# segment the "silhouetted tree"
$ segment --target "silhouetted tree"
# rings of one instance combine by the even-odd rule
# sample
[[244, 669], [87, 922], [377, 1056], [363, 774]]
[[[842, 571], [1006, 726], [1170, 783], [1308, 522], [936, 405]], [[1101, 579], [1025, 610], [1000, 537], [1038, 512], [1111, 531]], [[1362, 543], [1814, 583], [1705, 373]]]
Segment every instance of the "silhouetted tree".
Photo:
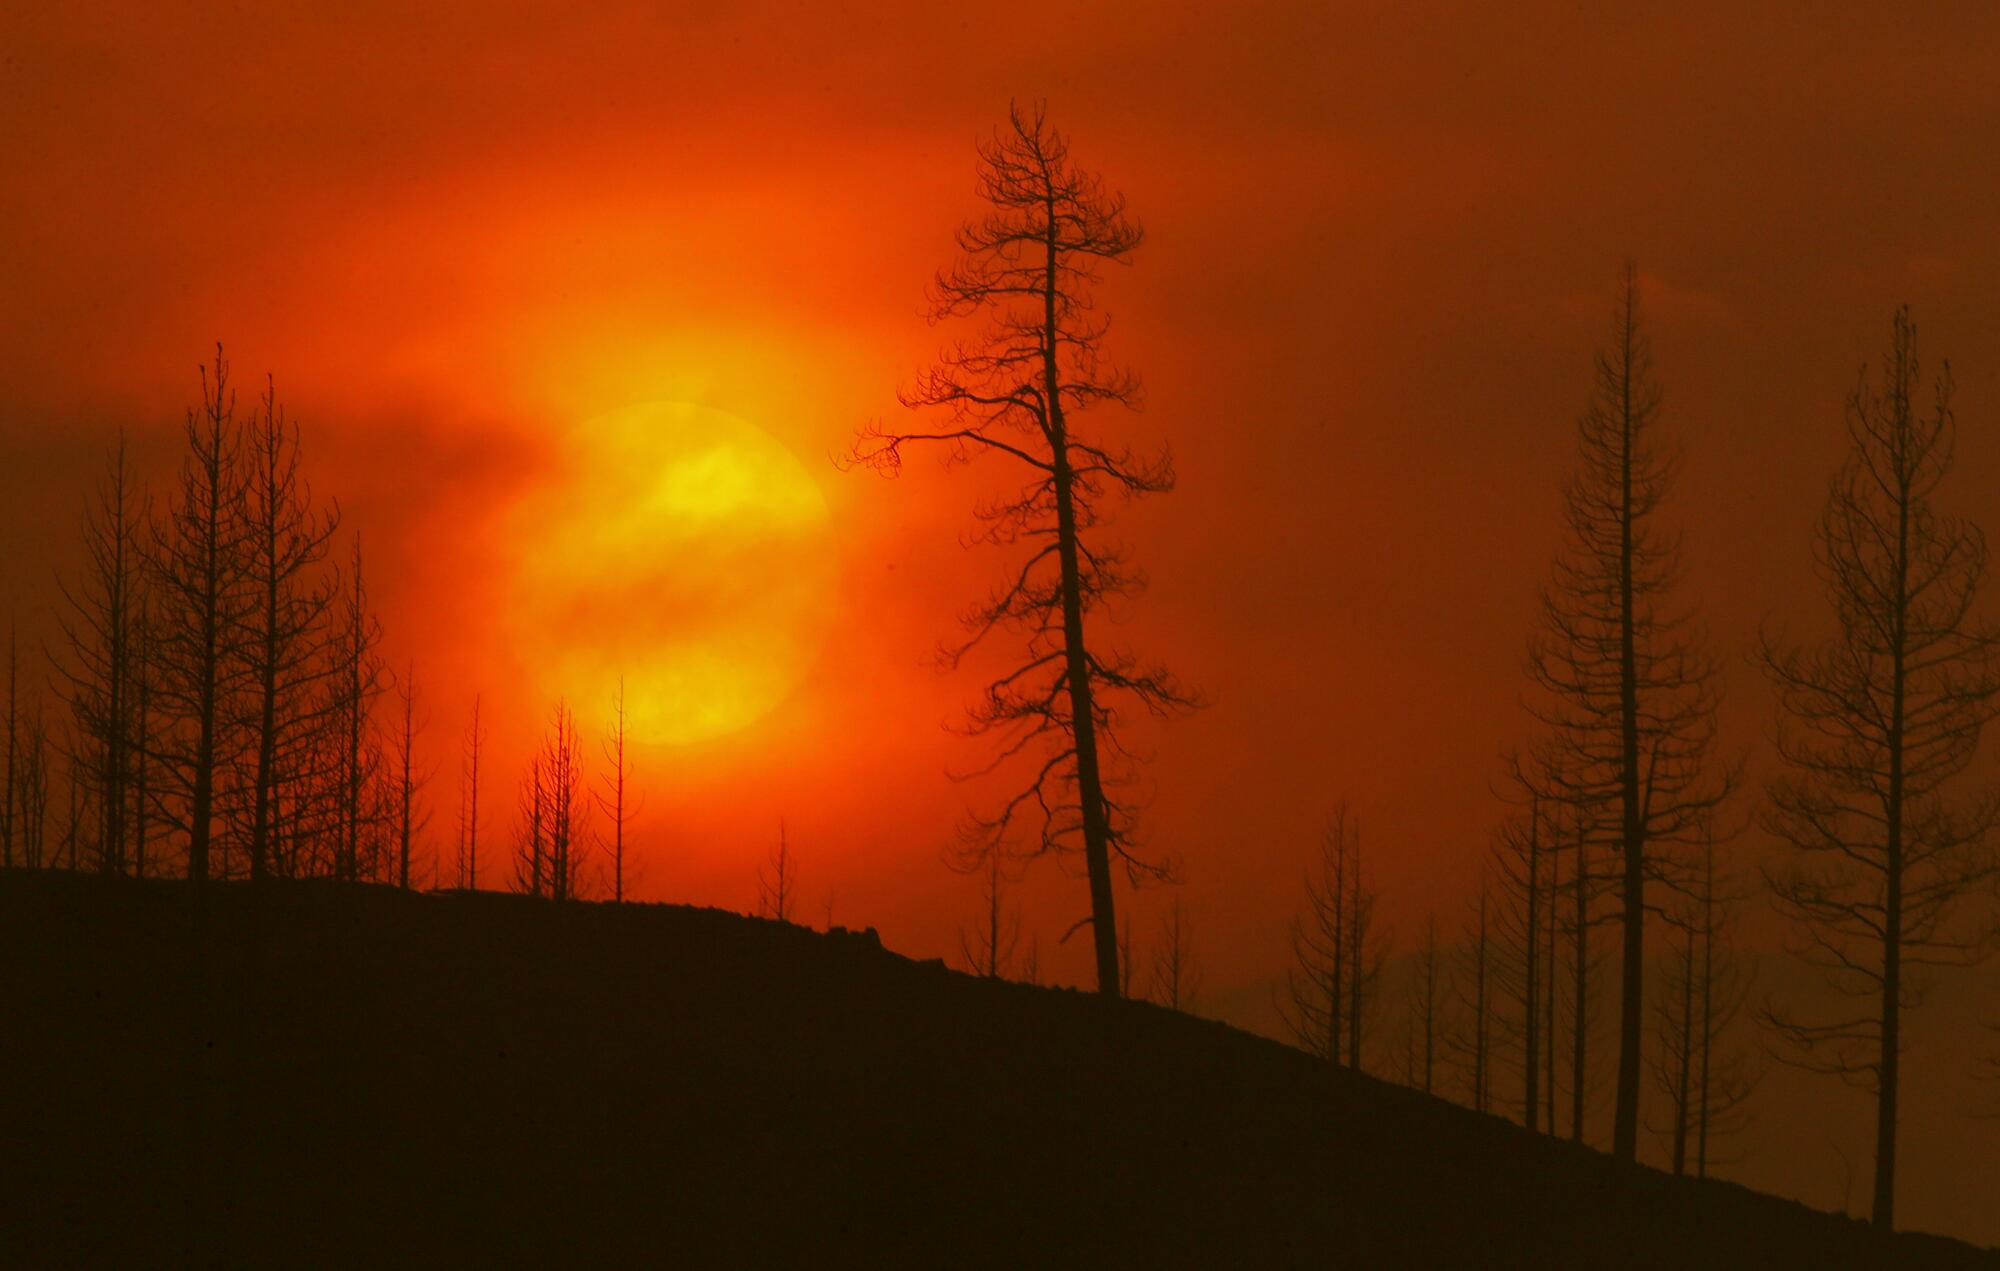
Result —
[[1119, 797], [1114, 701], [1122, 696], [1157, 714], [1174, 714], [1194, 704], [1168, 672], [1090, 638], [1090, 619], [1107, 601], [1138, 592], [1144, 578], [1100, 535], [1107, 498], [1166, 492], [1174, 485], [1170, 458], [1108, 445], [1077, 431], [1077, 415], [1094, 406], [1136, 404], [1137, 381], [1104, 359], [1107, 320], [1094, 311], [1092, 293], [1105, 263], [1126, 263], [1143, 238], [1140, 226], [1126, 215], [1124, 199], [1071, 161], [1067, 140], [1049, 125], [1043, 111], [1013, 109], [1006, 127], [980, 146], [980, 193], [991, 211], [959, 230], [960, 260], [937, 275], [932, 291], [932, 318], [982, 317], [983, 330], [947, 352], [900, 397], [904, 405], [943, 417], [935, 430], [902, 432], [871, 425], [856, 439], [852, 458], [889, 474], [899, 470], [904, 447], [935, 443], [951, 463], [997, 454], [1027, 476], [1018, 494], [980, 506], [978, 541], [1023, 549], [1025, 557], [1006, 584], [966, 616], [967, 639], [944, 655], [952, 666], [997, 629], [1022, 637], [1022, 662], [992, 681], [968, 717], [969, 732], [999, 738], [999, 753], [985, 773], [1019, 759], [1031, 770], [1018, 794], [966, 824], [965, 852], [975, 863], [1008, 842], [1017, 818], [1038, 820], [1031, 853], [1061, 850], [1080, 840], [1090, 892], [1098, 991], [1115, 996], [1121, 983], [1111, 865], [1121, 859], [1133, 883], [1163, 870], [1134, 851], [1135, 809]]
[[162, 806], [187, 838], [188, 876], [198, 884], [210, 876], [219, 783], [229, 751], [227, 704], [241, 683], [243, 623], [251, 599], [245, 576], [243, 453], [226, 363], [219, 345], [213, 367], [201, 370], [201, 407], [189, 411], [184, 429], [187, 446], [178, 485], [151, 545], [149, 572], [158, 607], [152, 654], [160, 676], [153, 693], [165, 719], [155, 735], [153, 755], [160, 785], [172, 791]]
[[1518, 1011], [1516, 1032], [1521, 1044], [1522, 1097], [1520, 1102], [1523, 1125], [1532, 1132], [1540, 1129], [1545, 1096], [1543, 1081], [1548, 1057], [1545, 1049], [1544, 1010], [1548, 971], [1544, 937], [1552, 887], [1549, 866], [1555, 852], [1540, 798], [1530, 795], [1527, 813], [1508, 817], [1499, 828], [1494, 856], [1504, 902], [1499, 906], [1497, 931], [1504, 955], [1493, 968], [1500, 984], [1509, 992]]
[[130, 859], [127, 840], [135, 706], [136, 625], [140, 568], [140, 533], [146, 518], [127, 456], [122, 430], [81, 523], [85, 570], [75, 583], [59, 582], [65, 605], [59, 619], [63, 640], [55, 664], [72, 717], [78, 750], [70, 759], [76, 771], [87, 776], [98, 810], [96, 866], [104, 875], [124, 874]]
[[460, 825], [459, 830], [458, 886], [476, 891], [478, 874], [479, 784], [483, 739], [480, 696], [475, 696], [463, 745]]
[[1791, 1060], [1816, 1071], [1836, 1073], [1875, 1092], [1877, 1111], [1873, 1221], [1884, 1229], [1893, 1225], [1902, 1011], [1919, 1003], [1927, 970], [1964, 961], [1976, 950], [1972, 934], [1953, 925], [1958, 900], [1995, 872], [1987, 837], [2000, 815], [2000, 803], [1990, 792], [1955, 800], [1946, 787], [1969, 766], [2000, 692], [1999, 633], [1972, 611], [1988, 563], [1985, 539], [1974, 523], [1941, 510], [1936, 498], [1952, 466], [1955, 433], [1949, 365], [1937, 376], [1927, 410], [1922, 404], [1915, 329], [1906, 310], [1898, 310], [1879, 387], [1864, 370], [1844, 412], [1851, 451], [1832, 481], [1815, 542], [1816, 564], [1838, 631], [1823, 643], [1799, 649], [1766, 637], [1759, 652], [1781, 698], [1775, 741], [1786, 771], [1770, 783], [1765, 825], [1793, 849], [1786, 864], [1766, 872], [1777, 906], [1798, 923], [1797, 952], [1856, 1007], [1831, 1019], [1808, 1020], [1774, 1007], [1769, 1019], [1793, 1045]]
[[538, 771], [542, 785], [542, 815], [548, 839], [548, 897], [562, 902], [582, 894], [582, 869], [588, 846], [584, 800], [584, 744], [576, 728], [576, 717], [565, 700], [557, 702], [544, 738]]
[[0, 808], [0, 849], [5, 855], [0, 860], [7, 869], [15, 866], [18, 800], [17, 763], [19, 756], [18, 642], [16, 626], [10, 621], [9, 628], [7, 686], [7, 719], [4, 781], [5, 789], [4, 808]]
[[1614, 882], [1622, 905], [1621, 994], [1613, 1153], [1628, 1161], [1636, 1156], [1645, 967], [1646, 883], [1660, 871], [1665, 854], [1728, 793], [1732, 775], [1712, 762], [1718, 691], [1715, 666], [1689, 616], [1673, 607], [1672, 590], [1678, 574], [1678, 540], [1657, 523], [1676, 468], [1673, 453], [1656, 436], [1661, 398], [1639, 317], [1637, 271], [1627, 264], [1609, 346], [1597, 356], [1595, 396], [1578, 424], [1579, 466], [1564, 490], [1564, 540], [1541, 598], [1538, 626], [1527, 656], [1530, 675], [1542, 691], [1531, 707], [1552, 738], [1559, 757], [1543, 771], [1561, 776], [1564, 786], [1542, 792], [1570, 803], [1615, 808], [1604, 820], [1608, 848], [1619, 858]]
[[1388, 955], [1387, 943], [1380, 939], [1375, 920], [1376, 898], [1373, 888], [1366, 886], [1360, 841], [1358, 831], [1354, 840], [1351, 868], [1351, 892], [1348, 910], [1348, 954], [1345, 961], [1349, 978], [1346, 1000], [1348, 1019], [1346, 1031], [1347, 1065], [1357, 1071], [1362, 1068], [1364, 1026], [1377, 996]]
[[349, 574], [341, 586], [330, 650], [329, 699], [325, 709], [333, 724], [329, 738], [333, 751], [330, 764], [335, 838], [333, 876], [348, 881], [374, 876], [380, 867], [381, 801], [378, 796], [382, 772], [382, 758], [374, 720], [374, 707], [383, 690], [379, 624], [370, 605], [363, 570], [362, 544], [358, 534], [353, 542]]
[[614, 700], [613, 726], [603, 745], [607, 767], [598, 801], [609, 822], [614, 902], [623, 903], [625, 890], [625, 847], [626, 829], [629, 819], [636, 811], [628, 802], [631, 767], [628, 755], [628, 728], [624, 683], [621, 675]]
[[1420, 1055], [1421, 1089], [1427, 1094], [1434, 1093], [1436, 1057], [1441, 1021], [1442, 995], [1445, 989], [1442, 953], [1439, 943], [1436, 916], [1432, 915], [1426, 918], [1423, 941], [1416, 949], [1412, 1001], [1410, 1062], [1412, 1070], [1409, 1085], [1418, 1086], [1416, 1075]]
[[313, 764], [324, 752], [318, 732], [330, 723], [324, 680], [341, 666], [326, 657], [329, 615], [335, 596], [331, 582], [320, 573], [339, 520], [337, 507], [317, 508], [309, 485], [300, 472], [301, 433], [276, 399], [274, 382], [268, 378], [265, 393], [244, 429], [244, 470], [241, 536], [249, 603], [244, 606], [242, 646], [249, 685], [245, 724], [249, 737], [249, 868], [252, 881], [293, 870], [281, 846], [307, 832], [303, 819], [310, 788], [321, 782]]
[[131, 633], [134, 710], [129, 754], [131, 759], [133, 876], [141, 878], [147, 877], [147, 863], [152, 839], [154, 787], [151, 755], [156, 719], [153, 702], [153, 688], [156, 676], [152, 649], [155, 627], [150, 596], [141, 590]]
[[1362, 884], [1358, 823], [1344, 803], [1338, 806], [1322, 833], [1318, 855], [1305, 880], [1306, 910], [1291, 923], [1294, 962], [1288, 973], [1289, 1009], [1281, 1002], [1281, 1011], [1299, 1044], [1333, 1064], [1360, 1067], [1359, 1035], [1367, 1002], [1379, 979], [1384, 956], [1372, 934], [1373, 895]]
[[789, 848], [785, 823], [781, 818], [779, 838], [766, 867], [760, 867], [758, 873], [760, 913], [781, 922], [791, 922], [797, 895], [797, 872], [796, 863]]
[[1018, 944], [1021, 924], [1018, 910], [1008, 908], [1005, 899], [1006, 880], [999, 853], [988, 855], [985, 871], [981, 874], [980, 907], [978, 918], [970, 931], [962, 927], [959, 934], [960, 950], [970, 969], [976, 974], [991, 978], [1000, 978], [1006, 974]]
[[1654, 1127], [1668, 1148], [1672, 1172], [1706, 1177], [1711, 1143], [1742, 1128], [1746, 1121], [1745, 1106], [1761, 1076], [1748, 1053], [1728, 1045], [1727, 1035], [1746, 1001], [1751, 985], [1746, 967], [1733, 955], [1728, 931], [1732, 898], [1725, 890], [1728, 881], [1719, 873], [1712, 832], [1695, 864], [1688, 896], [1666, 916], [1670, 939], [1654, 1005], [1657, 1045], [1650, 1060], [1655, 1083], [1666, 1104], [1666, 1117]]
[[1152, 958], [1151, 996], [1154, 1001], [1173, 1010], [1188, 1011], [1200, 989], [1203, 977], [1197, 956], [1194, 951], [1192, 925], [1186, 915], [1183, 901], [1177, 896], [1162, 921], [1161, 941]]
[[22, 864], [31, 869], [41, 869], [45, 864], [44, 854], [47, 842], [47, 814], [51, 796], [50, 745], [43, 703], [38, 695], [30, 699], [22, 720], [13, 773], [18, 836]]
[[413, 843], [428, 825], [429, 813], [419, 805], [419, 797], [429, 778], [415, 758], [416, 735], [424, 722], [417, 714], [418, 689], [411, 664], [397, 687], [397, 696], [401, 707], [395, 759], [396, 770], [393, 809], [397, 839], [397, 886], [404, 889], [412, 887]]
[[1456, 952], [1460, 972], [1451, 977], [1454, 995], [1462, 1013], [1460, 1027], [1446, 1032], [1445, 1046], [1463, 1072], [1468, 1089], [1468, 1103], [1475, 1111], [1486, 1112], [1490, 1105], [1493, 1045], [1493, 1002], [1497, 991], [1490, 873], [1482, 867], [1479, 888]]

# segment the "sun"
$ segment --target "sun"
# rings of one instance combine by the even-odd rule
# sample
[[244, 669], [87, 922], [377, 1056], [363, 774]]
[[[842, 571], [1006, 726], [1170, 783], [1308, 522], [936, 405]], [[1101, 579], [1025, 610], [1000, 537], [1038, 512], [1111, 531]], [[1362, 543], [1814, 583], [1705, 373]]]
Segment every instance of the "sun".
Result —
[[688, 744], [738, 731], [767, 714], [794, 690], [816, 654], [832, 596], [827, 504], [819, 487], [791, 451], [762, 428], [722, 410], [681, 402], [638, 403], [583, 422], [562, 439], [559, 475], [511, 509], [509, 535], [515, 553], [508, 618], [517, 652], [547, 698], [566, 697], [585, 718], [604, 718], [622, 678], [632, 735], [645, 742]]

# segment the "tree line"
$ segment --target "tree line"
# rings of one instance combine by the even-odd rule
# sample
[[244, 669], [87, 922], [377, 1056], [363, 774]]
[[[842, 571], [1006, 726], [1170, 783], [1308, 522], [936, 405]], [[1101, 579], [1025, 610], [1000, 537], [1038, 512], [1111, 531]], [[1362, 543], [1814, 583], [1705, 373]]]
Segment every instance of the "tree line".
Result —
[[[1830, 634], [1800, 643], [1768, 623], [1749, 654], [1776, 691], [1775, 770], [1756, 792], [1746, 786], [1748, 755], [1725, 752], [1719, 738], [1723, 658], [1686, 597], [1680, 538], [1667, 513], [1682, 451], [1667, 433], [1635, 267], [1627, 265], [1576, 437], [1576, 461], [1561, 496], [1561, 534], [1524, 656], [1526, 736], [1504, 755], [1496, 788], [1505, 811], [1480, 855], [1480, 889], [1456, 939], [1429, 919], [1416, 952], [1402, 1070], [1426, 1090], [1454, 1071], [1466, 1102], [1583, 1142], [1601, 1072], [1608, 1073], [1611, 1153], [1629, 1161], [1650, 1130], [1678, 1172], [1707, 1173], [1745, 1118], [1761, 1069], [1745, 1025], [1761, 1022], [1779, 1060], [1843, 1077], [1876, 1097], [1874, 1221], [1893, 1224], [1902, 1020], [1937, 971], [1981, 955], [1993, 926], [1963, 902], [1996, 874], [1990, 839], [2000, 795], [1956, 790], [2000, 698], [1999, 634], [1975, 608], [1988, 557], [1980, 529], [1941, 502], [1956, 439], [1949, 367], [1925, 380], [1908, 311], [1896, 312], [1885, 357], [1861, 373], [1845, 404], [1846, 450], [1801, 563], [1819, 582]], [[990, 742], [993, 758], [963, 776], [1014, 774], [1011, 795], [968, 814], [950, 863], [981, 880], [981, 913], [961, 943], [969, 967], [1000, 975], [1021, 936], [1002, 899], [1008, 878], [1036, 858], [1081, 856], [1098, 992], [1132, 993], [1129, 929], [1113, 903], [1116, 865], [1132, 885], [1171, 878], [1171, 863], [1141, 849], [1136, 758], [1119, 737], [1133, 712], [1175, 717], [1200, 703], [1169, 671], [1107, 641], [1106, 606], [1140, 592], [1145, 576], [1106, 532], [1115, 500], [1168, 493], [1175, 479], [1169, 451], [1113, 443], [1081, 426], [1092, 408], [1137, 406], [1138, 378], [1110, 359], [1095, 288], [1108, 266], [1129, 264], [1144, 235], [1122, 196], [1077, 163], [1042, 107], [1018, 108], [978, 151], [978, 193], [987, 209], [958, 231], [959, 256], [935, 276], [929, 316], [961, 333], [900, 398], [925, 423], [861, 428], [849, 459], [893, 476], [908, 450], [930, 448], [951, 465], [990, 459], [1023, 478], [1016, 495], [978, 504], [972, 542], [1012, 553], [998, 586], [965, 614], [966, 636], [941, 650], [948, 669], [991, 642], [1014, 652], [969, 706], [963, 731]], [[1308, 878], [1281, 1009], [1299, 1044], [1337, 1065], [1358, 1066], [1389, 961], [1355, 819], [1343, 805], [1330, 819]], [[1745, 905], [1759, 895], [1790, 921], [1792, 951], [1849, 1005], [1827, 1016], [1755, 993], [1734, 933]], [[1752, 825], [1783, 847], [1776, 861], [1752, 867], [1740, 849]]]
[[6, 658], [5, 741], [0, 770], [0, 865], [208, 881], [318, 878], [409, 887], [505, 885], [533, 895], [565, 900], [600, 890], [622, 901], [629, 885], [628, 830], [637, 806], [622, 686], [594, 777], [572, 709], [559, 701], [520, 782], [518, 819], [503, 859], [482, 861], [481, 789], [486, 731], [477, 698], [465, 731], [454, 851], [432, 845], [427, 794], [433, 775], [418, 756], [427, 719], [413, 664], [394, 674], [385, 663], [358, 532], [344, 535], [339, 502], [316, 494], [302, 464], [303, 434], [267, 377], [253, 403], [243, 406], [219, 345], [183, 423], [179, 469], [163, 491], [150, 491], [136, 474], [123, 433], [114, 442], [81, 516], [81, 565], [59, 577], [54, 639], [27, 651], [10, 625]]

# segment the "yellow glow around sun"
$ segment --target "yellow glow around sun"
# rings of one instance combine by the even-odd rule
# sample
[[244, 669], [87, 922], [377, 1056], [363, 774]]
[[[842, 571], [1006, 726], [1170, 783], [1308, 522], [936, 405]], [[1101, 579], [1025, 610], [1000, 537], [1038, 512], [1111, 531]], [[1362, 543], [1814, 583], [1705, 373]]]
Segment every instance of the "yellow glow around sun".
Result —
[[691, 404], [654, 402], [630, 406], [580, 424], [563, 442], [564, 473], [515, 508], [508, 527], [515, 554], [510, 616], [518, 650], [547, 697], [566, 696], [587, 719], [604, 719], [621, 675], [634, 737], [647, 742], [691, 743], [736, 731], [766, 714], [792, 691], [814, 655], [831, 600], [832, 567], [824, 495], [790, 450], [755, 425], [725, 412]]

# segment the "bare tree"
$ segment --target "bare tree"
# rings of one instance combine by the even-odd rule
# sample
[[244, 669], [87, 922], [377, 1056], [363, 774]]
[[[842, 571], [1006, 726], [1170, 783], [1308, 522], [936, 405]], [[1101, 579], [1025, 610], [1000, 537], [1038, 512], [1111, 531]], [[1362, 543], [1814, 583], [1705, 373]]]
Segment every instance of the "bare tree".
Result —
[[1656, 437], [1661, 399], [1640, 319], [1636, 269], [1627, 263], [1609, 346], [1597, 355], [1594, 398], [1578, 424], [1579, 464], [1564, 493], [1564, 539], [1542, 599], [1526, 665], [1540, 693], [1530, 707], [1549, 733], [1559, 757], [1542, 770], [1563, 783], [1542, 793], [1570, 803], [1616, 809], [1603, 819], [1604, 847], [1618, 857], [1614, 883], [1622, 906], [1621, 992], [1613, 1151], [1622, 1160], [1636, 1157], [1645, 970], [1646, 884], [1658, 875], [1666, 856], [1730, 790], [1734, 772], [1713, 760], [1719, 691], [1715, 664], [1689, 614], [1673, 607], [1680, 544], [1658, 521], [1676, 467], [1674, 451]]
[[1001, 978], [1006, 974], [1019, 942], [1021, 922], [1018, 910], [1007, 907], [1005, 896], [1007, 882], [1000, 853], [988, 854], [985, 871], [981, 874], [980, 909], [975, 925], [970, 931], [961, 926], [959, 937], [961, 954], [974, 973], [989, 978]]
[[334, 846], [332, 869], [334, 877], [347, 881], [377, 876], [382, 811], [378, 791], [383, 765], [373, 710], [384, 688], [382, 663], [377, 651], [381, 629], [370, 605], [363, 570], [362, 544], [358, 534], [353, 541], [350, 571], [341, 588], [329, 653], [328, 699], [325, 709], [334, 726], [328, 732], [333, 753], [328, 768], [332, 786]]
[[1490, 872], [1482, 868], [1478, 893], [1457, 951], [1460, 973], [1452, 977], [1455, 998], [1462, 1013], [1462, 1027], [1445, 1033], [1445, 1046], [1465, 1075], [1468, 1105], [1480, 1113], [1490, 1110], [1493, 1069], [1494, 1000], [1497, 994], [1496, 954]]
[[339, 518], [337, 507], [318, 508], [300, 468], [301, 432], [276, 399], [274, 382], [268, 378], [265, 392], [244, 430], [244, 483], [241, 533], [250, 602], [243, 608], [241, 642], [249, 682], [244, 723], [249, 735], [249, 866], [252, 882], [293, 870], [284, 846], [302, 834], [308, 790], [321, 783], [313, 764], [323, 753], [317, 733], [330, 722], [324, 680], [340, 667], [326, 657], [334, 587], [321, 573]]
[[0, 807], [0, 852], [5, 852], [0, 863], [10, 869], [15, 866], [18, 798], [17, 766], [19, 755], [18, 639], [16, 626], [10, 620], [9, 629], [7, 686], [7, 726], [4, 779], [5, 790], [4, 807]]
[[549, 897], [560, 902], [578, 898], [582, 892], [582, 872], [588, 848], [582, 744], [574, 716], [566, 702], [559, 701], [552, 714], [551, 724], [542, 749], [539, 770], [544, 790], [542, 802], [546, 825], [548, 854], [546, 879]]
[[1410, 1053], [1411, 1085], [1419, 1084], [1414, 1080], [1419, 1054], [1421, 1058], [1421, 1089], [1427, 1094], [1434, 1093], [1437, 1050], [1442, 1019], [1441, 1015], [1445, 984], [1445, 970], [1435, 914], [1426, 918], [1423, 940], [1415, 954]]
[[1729, 1035], [1747, 1000], [1752, 983], [1746, 966], [1735, 955], [1729, 937], [1734, 898], [1727, 890], [1730, 881], [1718, 871], [1713, 833], [1709, 834], [1697, 861], [1688, 896], [1667, 917], [1670, 938], [1654, 1008], [1658, 1044], [1651, 1057], [1652, 1074], [1666, 1107], [1665, 1120], [1656, 1120], [1654, 1130], [1667, 1146], [1673, 1173], [1706, 1177], [1713, 1144], [1745, 1127], [1748, 1120], [1746, 1105], [1762, 1075], [1750, 1053], [1729, 1043]]
[[162, 805], [187, 840], [187, 875], [198, 884], [209, 878], [216, 825], [218, 784], [230, 752], [227, 705], [242, 678], [241, 633], [250, 595], [245, 576], [242, 451], [227, 363], [219, 345], [213, 367], [201, 370], [201, 406], [188, 412], [185, 428], [187, 447], [178, 484], [151, 544], [149, 573], [159, 607], [152, 653], [160, 676], [153, 693], [166, 723], [156, 734], [153, 755], [160, 785], [173, 792]]
[[1553, 889], [1550, 868], [1556, 851], [1540, 798], [1531, 794], [1527, 814], [1509, 816], [1498, 829], [1494, 856], [1501, 893], [1497, 929], [1502, 956], [1494, 967], [1499, 984], [1510, 993], [1518, 1012], [1516, 1032], [1521, 1044], [1522, 1096], [1520, 1106], [1523, 1125], [1531, 1132], [1541, 1129], [1546, 1094], [1543, 1081], [1550, 1060], [1546, 1050], [1545, 1006], [1549, 974], [1544, 937]]
[[397, 687], [397, 697], [400, 704], [400, 725], [395, 756], [396, 772], [394, 811], [397, 840], [397, 886], [406, 890], [412, 886], [413, 843], [428, 825], [429, 812], [419, 806], [419, 797], [429, 778], [415, 758], [416, 735], [425, 721], [419, 718], [417, 708], [419, 694], [412, 663]]
[[1030, 855], [1081, 847], [1088, 881], [1099, 993], [1116, 996], [1121, 985], [1112, 868], [1120, 860], [1134, 883], [1164, 871], [1137, 851], [1134, 806], [1124, 795], [1130, 764], [1114, 733], [1120, 697], [1164, 716], [1195, 704], [1168, 671], [1089, 638], [1088, 624], [1105, 603], [1140, 591], [1144, 577], [1101, 535], [1107, 499], [1166, 492], [1175, 482], [1170, 458], [1106, 444], [1077, 431], [1077, 417], [1092, 406], [1137, 404], [1137, 382], [1104, 358], [1108, 320], [1095, 312], [1092, 295], [1104, 265], [1126, 263], [1143, 239], [1122, 198], [1072, 162], [1067, 141], [1039, 109], [1011, 109], [1008, 124], [979, 147], [979, 191], [991, 210], [959, 231], [960, 260], [937, 275], [932, 291], [933, 320], [982, 317], [983, 329], [951, 348], [900, 399], [941, 419], [931, 431], [894, 431], [872, 424], [857, 437], [851, 459], [890, 474], [899, 470], [905, 447], [935, 444], [950, 463], [997, 455], [1026, 476], [1019, 493], [979, 506], [977, 541], [1019, 550], [1023, 558], [1005, 585], [966, 615], [967, 638], [944, 655], [952, 667], [996, 630], [1016, 634], [1024, 645], [1019, 663], [993, 680], [968, 715], [968, 732], [996, 737], [999, 753], [981, 773], [1026, 764], [1022, 788], [991, 813], [968, 819], [963, 848], [974, 863], [1008, 843], [1017, 820], [1035, 823]]
[[1956, 925], [1958, 900], [1996, 870], [1987, 837], [2000, 813], [1992, 792], [1956, 799], [1946, 789], [1970, 764], [2000, 692], [2000, 632], [1972, 612], [1988, 561], [1985, 539], [1974, 523], [1941, 510], [1936, 497], [1952, 466], [1955, 430], [1949, 365], [1940, 372], [1924, 407], [1915, 331], [1906, 309], [1897, 311], [1879, 386], [1863, 371], [1845, 409], [1850, 454], [1831, 482], [1815, 545], [1817, 571], [1836, 620], [1837, 634], [1816, 646], [1792, 647], [1766, 636], [1759, 656], [1780, 694], [1775, 741], [1786, 772], [1769, 784], [1765, 825], [1792, 848], [1788, 862], [1766, 873], [1776, 904], [1798, 924], [1795, 951], [1855, 1006], [1831, 1018], [1809, 1020], [1775, 1005], [1768, 1018], [1792, 1045], [1791, 1060], [1870, 1089], [1877, 1105], [1873, 1222], [1893, 1226], [1902, 1011], [1919, 1003], [1931, 970], [1964, 962], [1978, 951], [1975, 934]]
[[618, 682], [614, 703], [613, 726], [603, 745], [607, 768], [598, 797], [599, 806], [608, 819], [610, 828], [610, 851], [613, 876], [613, 900], [622, 904], [625, 894], [625, 848], [626, 830], [630, 817], [638, 811], [629, 801], [631, 766], [628, 753], [629, 736], [623, 676]]
[[458, 867], [458, 886], [467, 890], [477, 890], [478, 873], [479, 785], [483, 735], [480, 697], [475, 696], [463, 745]]
[[1359, 1033], [1385, 958], [1372, 932], [1373, 895], [1362, 884], [1359, 824], [1342, 802], [1322, 832], [1318, 854], [1305, 880], [1306, 909], [1291, 925], [1294, 960], [1287, 979], [1289, 1006], [1281, 1001], [1280, 1010], [1300, 1046], [1339, 1066], [1360, 1067]]
[[129, 866], [128, 821], [135, 701], [136, 622], [139, 599], [140, 533], [146, 518], [127, 455], [122, 429], [81, 524], [86, 566], [77, 584], [58, 582], [66, 605], [58, 618], [62, 634], [61, 650], [53, 661], [74, 722], [78, 752], [70, 757], [75, 770], [88, 778], [98, 812], [96, 866], [107, 875], [123, 874]]
[[1193, 945], [1192, 924], [1186, 915], [1183, 901], [1177, 895], [1162, 921], [1160, 943], [1153, 956], [1150, 995], [1155, 1002], [1177, 1011], [1188, 1011], [1200, 990], [1203, 976]]
[[47, 842], [47, 816], [51, 795], [51, 766], [50, 743], [44, 707], [40, 696], [30, 699], [24, 714], [13, 771], [14, 789], [21, 864], [31, 869], [44, 868]]
[[766, 867], [759, 867], [758, 878], [761, 914], [781, 922], [790, 923], [797, 900], [797, 866], [789, 847], [785, 822], [781, 818], [779, 838]]

